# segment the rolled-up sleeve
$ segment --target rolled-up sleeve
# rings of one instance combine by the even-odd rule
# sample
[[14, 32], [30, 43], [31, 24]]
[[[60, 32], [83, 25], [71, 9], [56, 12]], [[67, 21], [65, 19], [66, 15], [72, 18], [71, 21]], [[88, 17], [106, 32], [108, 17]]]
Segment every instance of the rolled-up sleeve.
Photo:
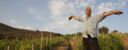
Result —
[[78, 17], [80, 18], [76, 19], [77, 21], [82, 22], [84, 21], [84, 17]]

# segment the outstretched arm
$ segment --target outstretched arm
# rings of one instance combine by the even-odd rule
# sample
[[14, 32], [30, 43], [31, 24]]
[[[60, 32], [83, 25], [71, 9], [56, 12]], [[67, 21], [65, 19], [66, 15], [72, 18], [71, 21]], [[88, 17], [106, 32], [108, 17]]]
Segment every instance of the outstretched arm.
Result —
[[123, 12], [118, 10], [110, 10], [112, 11], [105, 12], [101, 14], [98, 14], [96, 20], [97, 18], [98, 22], [100, 22], [107, 17], [114, 14], [117, 15], [123, 14]]
[[118, 10], [112, 10], [108, 12], [104, 12], [103, 14], [103, 17], [106, 17], [114, 14], [117, 15], [123, 14], [123, 12]]
[[83, 22], [83, 18], [82, 20], [79, 16], [72, 16], [74, 15], [71, 16], [67, 19], [72, 20], [73, 19], [78, 21]]

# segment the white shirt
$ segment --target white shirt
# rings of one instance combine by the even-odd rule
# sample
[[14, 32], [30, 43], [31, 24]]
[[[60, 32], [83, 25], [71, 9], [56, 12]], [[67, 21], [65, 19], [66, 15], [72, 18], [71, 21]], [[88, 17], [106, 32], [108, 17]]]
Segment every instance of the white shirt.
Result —
[[83, 17], [79, 17], [78, 21], [82, 22], [84, 26], [85, 31], [84, 31], [82, 36], [86, 38], [88, 38], [87, 34], [91, 36], [93, 38], [97, 37], [97, 33], [99, 21], [100, 22], [106, 17], [103, 17], [103, 14], [97, 14], [99, 15], [91, 16], [91, 17], [87, 19], [86, 17], [82, 18]]

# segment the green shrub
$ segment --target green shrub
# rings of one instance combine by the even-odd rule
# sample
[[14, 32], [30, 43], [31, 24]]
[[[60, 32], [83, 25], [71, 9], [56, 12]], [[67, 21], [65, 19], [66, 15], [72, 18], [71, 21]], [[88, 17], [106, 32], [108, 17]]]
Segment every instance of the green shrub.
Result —
[[100, 34], [98, 38], [99, 39], [99, 43], [101, 50], [123, 50], [123, 46], [119, 38], [118, 37], [118, 36], [113, 35], [115, 34], [107, 34], [103, 35], [105, 34]]

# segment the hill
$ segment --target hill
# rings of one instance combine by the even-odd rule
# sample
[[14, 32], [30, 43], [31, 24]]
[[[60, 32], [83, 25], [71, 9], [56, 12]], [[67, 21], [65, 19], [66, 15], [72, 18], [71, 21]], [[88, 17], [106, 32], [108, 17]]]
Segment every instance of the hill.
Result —
[[38, 38], [42, 36], [43, 37], [48, 37], [52, 36], [50, 37], [57, 36], [63, 36], [59, 33], [57, 33], [45, 31], [41, 31], [37, 30], [38, 31], [29, 30], [21, 29], [12, 27], [8, 25], [1, 23], [0, 24], [0, 39], [29, 39]]

